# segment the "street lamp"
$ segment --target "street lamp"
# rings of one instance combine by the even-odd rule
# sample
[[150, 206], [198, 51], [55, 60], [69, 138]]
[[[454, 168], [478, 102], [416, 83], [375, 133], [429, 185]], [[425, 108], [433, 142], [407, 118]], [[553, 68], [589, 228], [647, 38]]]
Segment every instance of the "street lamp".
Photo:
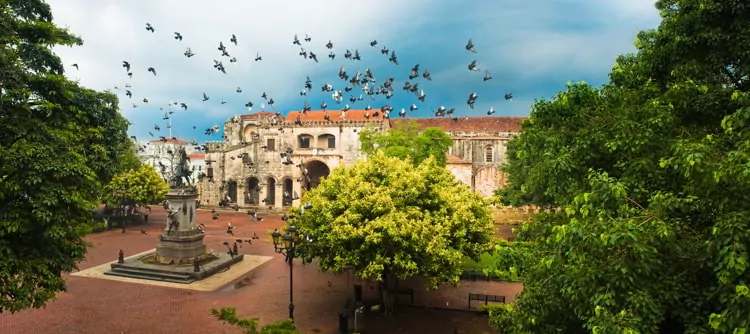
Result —
[[295, 226], [291, 225], [286, 228], [286, 232], [283, 236], [276, 228], [273, 232], [272, 236], [275, 252], [286, 256], [286, 260], [289, 265], [289, 271], [290, 275], [289, 284], [289, 319], [294, 320], [293, 289], [293, 261], [297, 244], [300, 240], [300, 235], [298, 230]]

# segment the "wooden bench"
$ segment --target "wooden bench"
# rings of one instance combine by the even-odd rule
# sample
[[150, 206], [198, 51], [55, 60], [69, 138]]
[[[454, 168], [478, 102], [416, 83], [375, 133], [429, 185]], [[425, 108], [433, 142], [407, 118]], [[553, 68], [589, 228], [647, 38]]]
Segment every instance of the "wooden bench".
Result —
[[471, 302], [474, 301], [483, 301], [487, 306], [489, 302], [497, 303], [505, 303], [505, 296], [496, 295], [480, 294], [474, 294], [470, 293], [468, 299], [468, 304], [469, 304], [468, 308], [471, 308]]
[[401, 289], [392, 291], [393, 294], [397, 296], [396, 297], [399, 295], [406, 295], [410, 297], [410, 304], [414, 305], [414, 290], [410, 288], [406, 289]]

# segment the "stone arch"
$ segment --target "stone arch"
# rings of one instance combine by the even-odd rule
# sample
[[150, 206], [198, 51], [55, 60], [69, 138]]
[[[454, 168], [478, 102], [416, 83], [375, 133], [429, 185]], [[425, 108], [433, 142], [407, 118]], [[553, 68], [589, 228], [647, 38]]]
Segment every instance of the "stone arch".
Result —
[[256, 205], [260, 205], [260, 180], [255, 177], [248, 177], [246, 181], [246, 189], [245, 204]]
[[268, 205], [273, 206], [275, 205], [276, 189], [276, 180], [274, 177], [270, 176], [266, 178], [266, 193], [265, 204]]
[[307, 171], [307, 174], [305, 178], [305, 188], [309, 190], [314, 188], [321, 183], [321, 178], [327, 177], [330, 173], [330, 168], [327, 164], [322, 161], [315, 159], [311, 159], [313, 160], [309, 160], [305, 163], [305, 167]]
[[227, 193], [230, 202], [237, 203], [237, 198], [238, 184], [236, 180], [230, 179], [227, 183]]
[[473, 187], [475, 191], [488, 198], [494, 196], [494, 192], [500, 187], [502, 178], [498, 167], [494, 166], [485, 166], [478, 168], [474, 171], [473, 176], [474, 183]]
[[246, 126], [245, 126], [243, 130], [243, 136], [244, 140], [248, 142], [252, 141], [254, 135], [258, 134], [255, 132], [256, 126], [255, 126], [251, 124]]
[[314, 138], [311, 134], [306, 133], [302, 133], [298, 135], [297, 136], [297, 143], [296, 147], [300, 149], [308, 149], [312, 148], [313, 144]]
[[316, 140], [316, 146], [317, 148], [328, 149], [335, 149], [337, 145], [336, 140], [336, 136], [332, 134], [328, 133], [319, 134]]
[[285, 206], [290, 206], [293, 204], [294, 196], [294, 182], [291, 176], [287, 176], [282, 179], [283, 202], [282, 205]]

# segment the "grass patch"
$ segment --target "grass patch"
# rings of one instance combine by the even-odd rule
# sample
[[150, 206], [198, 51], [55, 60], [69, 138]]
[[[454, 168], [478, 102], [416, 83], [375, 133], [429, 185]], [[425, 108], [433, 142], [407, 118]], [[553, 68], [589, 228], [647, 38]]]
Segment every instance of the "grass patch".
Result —
[[465, 257], [462, 261], [462, 266], [465, 268], [482, 268], [482, 269], [493, 266], [494, 264], [498, 262], [498, 254], [494, 253], [484, 253], [480, 255], [479, 261], [475, 261], [469, 257]]

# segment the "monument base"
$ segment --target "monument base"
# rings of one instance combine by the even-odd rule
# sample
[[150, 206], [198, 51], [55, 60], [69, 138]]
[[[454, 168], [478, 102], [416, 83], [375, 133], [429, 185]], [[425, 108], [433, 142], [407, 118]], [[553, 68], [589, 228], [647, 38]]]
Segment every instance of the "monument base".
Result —
[[199, 261], [198, 272], [193, 264], [165, 264], [158, 262], [156, 252], [152, 252], [138, 257], [125, 260], [124, 263], [111, 263], [111, 269], [103, 274], [109, 275], [141, 279], [187, 284], [204, 279], [212, 275], [227, 270], [233, 265], [243, 260], [244, 256], [243, 254], [232, 256], [226, 253], [206, 254]]

